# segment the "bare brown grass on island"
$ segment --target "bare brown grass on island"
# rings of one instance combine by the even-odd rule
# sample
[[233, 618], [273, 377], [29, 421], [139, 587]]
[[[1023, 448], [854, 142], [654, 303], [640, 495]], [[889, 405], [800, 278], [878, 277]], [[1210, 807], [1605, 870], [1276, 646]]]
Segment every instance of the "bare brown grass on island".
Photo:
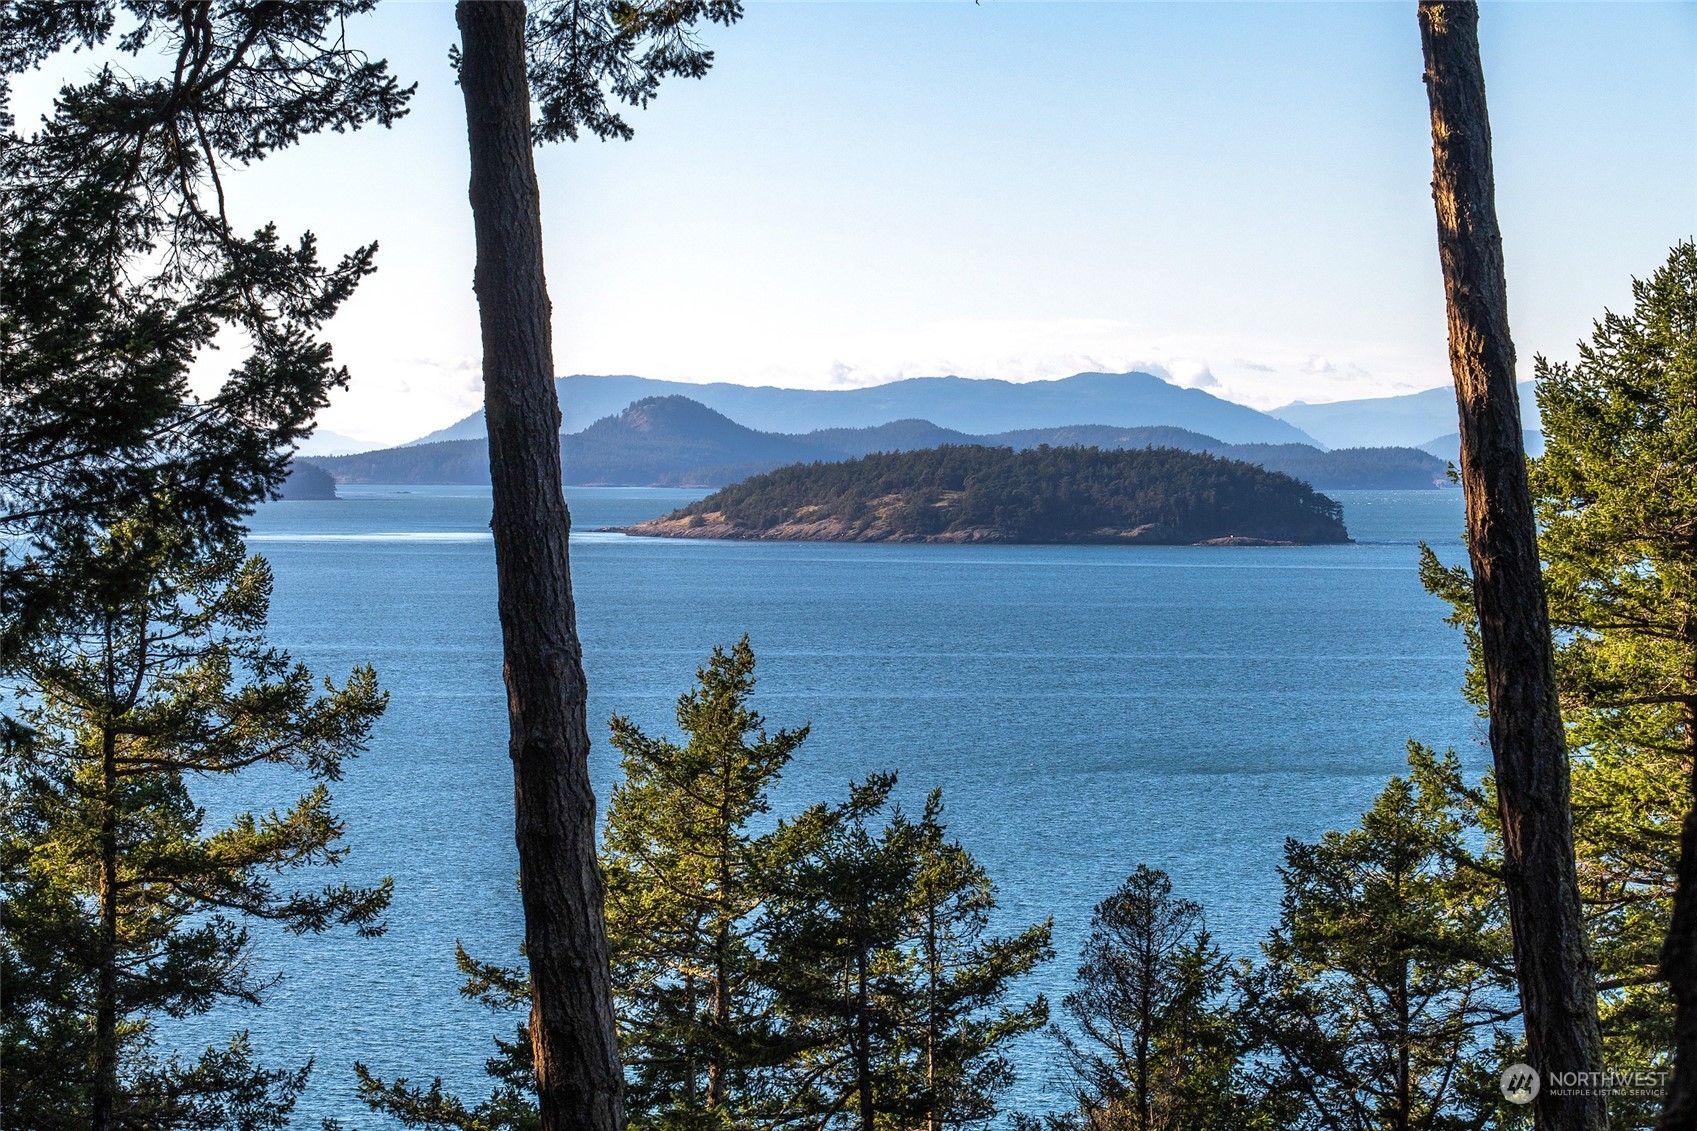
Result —
[[1340, 505], [1296, 479], [1243, 462], [1169, 448], [1103, 450], [1089, 447], [1041, 447], [1027, 450], [965, 445], [895, 453], [877, 453], [853, 460], [792, 465], [746, 479], [660, 518], [620, 529], [633, 536], [780, 541], [963, 543], [1063, 543], [1256, 546], [1348, 543]]

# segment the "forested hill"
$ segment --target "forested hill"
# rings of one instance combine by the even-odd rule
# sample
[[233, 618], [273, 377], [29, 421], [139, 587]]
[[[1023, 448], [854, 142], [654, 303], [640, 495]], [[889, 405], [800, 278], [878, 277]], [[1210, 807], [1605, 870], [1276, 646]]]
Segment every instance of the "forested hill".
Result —
[[[1295, 476], [1319, 489], [1428, 489], [1443, 484], [1443, 462], [1428, 453], [1404, 448], [1323, 451], [1305, 444], [1228, 445], [1209, 435], [1167, 426], [1125, 427], [1094, 424], [972, 435], [917, 419], [903, 419], [873, 427], [824, 429], [802, 434], [759, 432], [683, 396], [642, 399], [574, 434], [561, 438], [565, 483], [576, 485], [677, 485], [722, 486], [789, 463], [838, 460], [879, 451], [905, 451], [951, 444], [974, 444], [1021, 449], [1040, 445], [1112, 448], [1171, 447], [1241, 459]], [[489, 482], [485, 440], [450, 441], [314, 460], [344, 482], [403, 484]]]
[[1307, 544], [1348, 542], [1339, 504], [1296, 480], [1246, 463], [1168, 448], [1111, 450], [1083, 447], [1006, 448], [953, 445], [919, 451], [875, 454], [843, 462], [793, 465], [753, 477], [661, 518], [626, 529], [625, 533], [648, 536], [823, 541], [1207, 544]]

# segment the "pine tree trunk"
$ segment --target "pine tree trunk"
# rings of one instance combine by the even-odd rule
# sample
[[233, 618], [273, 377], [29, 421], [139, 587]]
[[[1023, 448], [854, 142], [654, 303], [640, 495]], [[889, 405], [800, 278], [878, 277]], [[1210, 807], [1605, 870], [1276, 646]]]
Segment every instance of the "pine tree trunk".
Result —
[[1661, 956], [1661, 972], [1669, 983], [1676, 1006], [1674, 1075], [1665, 1098], [1660, 1126], [1663, 1131], [1697, 1131], [1697, 704], [1686, 702], [1686, 753], [1691, 769], [1691, 791], [1694, 802], [1683, 821], [1672, 918]]
[[1399, 963], [1397, 989], [1397, 1106], [1392, 1131], [1410, 1131], [1412, 1114], [1411, 1075], [1410, 1067], [1412, 1039], [1410, 1009], [1410, 961], [1405, 957]]
[[1138, 1026], [1134, 1046], [1134, 1081], [1138, 1131], [1148, 1131], [1152, 1120], [1149, 1081], [1150, 1046], [1153, 1026], [1156, 1022], [1152, 988], [1160, 974], [1153, 937], [1146, 931], [1139, 940], [1140, 985], [1138, 991]]
[[722, 911], [715, 933], [715, 969], [713, 1011], [716, 1030], [709, 1052], [707, 1107], [713, 1109], [723, 1106], [727, 1097], [727, 1077], [723, 1042], [729, 1029], [730, 1003], [729, 953], [730, 949], [729, 926]]
[[117, 1126], [118, 1063], [117, 1018], [117, 978], [118, 860], [116, 806], [117, 780], [114, 733], [109, 728], [102, 731], [102, 789], [100, 899], [100, 954], [96, 992], [95, 1057], [91, 1094], [91, 1131], [113, 1131]]
[[[1508, 317], [1500, 234], [1496, 220], [1489, 130], [1474, 3], [1421, 0], [1418, 8], [1431, 113], [1434, 160], [1433, 190], [1448, 311], [1449, 349], [1459, 408], [1462, 485], [1490, 718], [1490, 735], [1503, 828], [1505, 877], [1530, 1061], [1541, 1072], [1598, 1072], [1603, 1069], [1593, 968], [1584, 933], [1572, 840], [1568, 762], [1555, 687], [1552, 647], [1526, 467]], [[1602, 1131], [1607, 1122], [1604, 1098], [1556, 1096], [1546, 1085], [1534, 1103], [1535, 1121], [1543, 1131]]]
[[[710, 1049], [708, 1077], [707, 1108], [716, 1109], [726, 1103], [727, 1083], [725, 1041], [730, 1026], [730, 934], [732, 922], [731, 871], [730, 867], [732, 819], [726, 802], [722, 801], [717, 817], [719, 838], [717, 867], [718, 903], [715, 920], [713, 1012], [716, 1030]], [[720, 794], [722, 799], [729, 798], [731, 769], [726, 763], [722, 767]]]
[[927, 1019], [925, 1037], [927, 1104], [927, 1131], [941, 1131], [941, 1102], [937, 1087], [937, 1047], [941, 1026], [939, 995], [940, 967], [940, 947], [936, 900], [927, 894], [925, 948], [927, 972]]
[[570, 584], [568, 553], [569, 517], [563, 497], [558, 435], [561, 417], [554, 388], [549, 303], [545, 289], [539, 199], [530, 138], [524, 4], [515, 0], [460, 0], [456, 14], [462, 37], [461, 85], [466, 103], [471, 170], [470, 193], [476, 241], [475, 286], [480, 312], [496, 562], [515, 785], [515, 821], [533, 998], [530, 1024], [543, 1126], [548, 1131], [624, 1131], [623, 1084], [617, 1051], [601, 881], [595, 853], [595, 803], [587, 769], [586, 689]]
[[875, 1131], [876, 1121], [871, 1072], [871, 1049], [869, 975], [869, 946], [863, 934], [859, 937], [857, 947], [856, 1050], [855, 1054], [858, 1097], [861, 1131]]

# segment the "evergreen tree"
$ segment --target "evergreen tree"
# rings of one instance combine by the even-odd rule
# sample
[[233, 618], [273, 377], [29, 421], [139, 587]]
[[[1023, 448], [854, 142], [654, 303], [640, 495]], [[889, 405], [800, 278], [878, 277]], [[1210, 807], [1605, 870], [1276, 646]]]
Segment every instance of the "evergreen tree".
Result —
[[[1680, 958], [1674, 912], [1679, 867], [1693, 859], [1691, 774], [1697, 762], [1697, 639], [1689, 628], [1697, 611], [1697, 566], [1688, 532], [1697, 518], [1697, 408], [1697, 252], [1689, 242], [1678, 245], [1650, 280], [1636, 281], [1631, 315], [1605, 314], [1574, 364], [1535, 360], [1547, 447], [1529, 469], [1539, 513], [1552, 622], [1560, 629], [1555, 664], [1573, 752], [1573, 808], [1578, 864], [1599, 980], [1603, 1029], [1610, 1065], [1667, 1067], [1676, 1043], [1676, 1005], [1670, 986], [1697, 966], [1697, 959]], [[1451, 621], [1467, 631], [1470, 649], [1469, 697], [1483, 700], [1468, 571], [1444, 568], [1428, 549], [1423, 556], [1422, 580], [1456, 609]], [[1623, 1096], [1610, 1105], [1616, 1127], [1654, 1124], [1654, 1106]]]
[[901, 952], [908, 901], [917, 875], [917, 831], [898, 810], [881, 830], [872, 823], [886, 812], [897, 778], [883, 773], [851, 786], [849, 800], [838, 806], [816, 805], [779, 828], [773, 845], [780, 861], [762, 926], [778, 1014], [792, 1052], [787, 1092], [774, 1121], [822, 1128], [855, 1125], [866, 1131], [876, 1131], [881, 1108], [886, 1125], [895, 1111], [905, 1113], [907, 1080], [897, 1057], [906, 1012], [914, 1003], [902, 993], [913, 978], [908, 956]]
[[1023, 1006], [1003, 1004], [1013, 982], [1053, 956], [1050, 920], [1008, 937], [989, 936], [991, 917], [996, 908], [996, 889], [986, 870], [963, 846], [948, 840], [940, 789], [930, 794], [917, 829], [918, 866], [909, 903], [909, 932], [921, 1007], [908, 1028], [914, 1078], [906, 1125], [932, 1131], [989, 1121], [998, 1113], [1000, 1098], [1016, 1080], [1014, 1065], [1004, 1050], [1009, 1041], [1043, 1026], [1048, 1018], [1047, 1002], [1040, 996]]
[[1677, 1048], [1676, 1083], [1665, 1115], [1669, 1126], [1697, 1124], [1697, 813], [1692, 804], [1697, 758], [1697, 482], [1697, 247], [1687, 240], [1648, 280], [1634, 280], [1631, 314], [1605, 313], [1573, 365], [1536, 358], [1539, 401], [1547, 437], [1546, 453], [1530, 465], [1539, 508], [1552, 620], [1562, 632], [1557, 664], [1572, 745], [1585, 755], [1576, 772], [1575, 815], [1602, 979], [1619, 987], [1604, 999], [1611, 1052], [1634, 1066], [1665, 1064], [1668, 1050]]
[[686, 744], [651, 738], [625, 716], [612, 720], [613, 744], [621, 755], [624, 774], [609, 807], [602, 859], [608, 886], [608, 922], [629, 1092], [628, 1107], [634, 1124], [742, 1123], [754, 1098], [750, 1070], [759, 1059], [767, 995], [758, 976], [754, 919], [766, 895], [761, 863], [769, 839], [751, 834], [747, 823], [769, 811], [767, 792], [808, 733], [807, 727], [767, 734], [763, 718], [748, 705], [755, 686], [755, 657], [746, 636], [728, 652], [716, 647], [706, 666], [697, 670], [697, 686], [678, 700], [676, 716]]
[[[768, 792], [809, 730], [768, 730], [752, 704], [755, 658], [746, 637], [728, 651], [716, 649], [676, 708], [685, 743], [653, 738], [623, 716], [612, 721], [626, 774], [610, 805], [604, 850], [609, 920], [632, 1126], [661, 1129], [859, 1126], [937, 1130], [990, 1121], [1015, 1077], [1007, 1042], [1046, 1023], [1046, 1003], [1008, 1004], [1014, 983], [1051, 955], [1047, 922], [1005, 938], [989, 935], [996, 890], [982, 866], [947, 834], [940, 794], [933, 793], [916, 823], [889, 802], [895, 776], [879, 774], [853, 787], [842, 806], [816, 805], [767, 834], [755, 834], [748, 825], [768, 812]], [[540, 1126], [530, 1031], [520, 1023], [515, 1042], [499, 1041], [487, 1068], [497, 1084], [488, 1100], [470, 1106], [435, 1082], [425, 1087], [358, 1069], [365, 1102], [413, 1126], [456, 1131], [525, 1131]], [[519, 1009], [532, 994], [525, 970], [478, 963], [460, 952], [465, 994], [501, 1010]]]
[[[372, 268], [375, 244], [325, 265], [310, 232], [290, 243], [269, 226], [244, 235], [228, 221], [224, 174], [324, 129], [345, 130], [398, 119], [411, 92], [346, 40], [344, 20], [372, 8], [376, 0], [337, 0], [311, 4], [179, 3], [168, 0], [92, 0], [75, 4], [23, 3], [0, 6], [0, 84], [66, 49], [111, 44], [130, 59], [63, 87], [49, 117], [29, 131], [0, 116], [0, 383], [0, 611], [8, 639], [0, 642], [0, 660], [59, 597], [75, 590], [53, 548], [84, 562], [107, 526], [168, 492], [179, 525], [210, 543], [232, 536], [242, 515], [281, 481], [292, 444], [311, 431], [312, 416], [348, 377], [315, 334]], [[214, 395], [200, 400], [189, 390], [188, 368], [227, 329], [248, 351]], [[164, 74], [148, 74], [147, 59], [169, 59]]]
[[[763, 868], [769, 838], [751, 834], [747, 823], [768, 811], [767, 792], [808, 733], [807, 726], [770, 733], [750, 702], [755, 686], [755, 656], [746, 636], [728, 651], [718, 647], [696, 674], [696, 686], [679, 698], [675, 714], [686, 743], [652, 738], [625, 716], [612, 718], [612, 739], [626, 773], [609, 806], [602, 861], [607, 880], [608, 923], [633, 1126], [643, 1127], [746, 1126], [759, 1095], [766, 1000], [751, 929], [766, 892]], [[500, 1041], [488, 1067], [497, 1084], [489, 1099], [473, 1107], [444, 1090], [440, 1079], [422, 1088], [401, 1077], [389, 1082], [358, 1066], [365, 1102], [414, 1126], [472, 1131], [503, 1131], [540, 1126], [529, 1026], [520, 1023], [515, 1042]], [[478, 962], [460, 950], [456, 959], [467, 980], [462, 992], [497, 1010], [514, 1010], [531, 1000], [526, 970]]]
[[[1543, 1070], [1599, 1072], [1604, 1068], [1594, 966], [1588, 945], [1576, 867], [1570, 798], [1570, 769], [1554, 672], [1553, 648], [1531, 491], [1528, 483], [1495, 194], [1487, 103], [1477, 32], [1477, 0], [1420, 0], [1417, 10], [1430, 111], [1433, 160], [1432, 188], [1449, 327], [1449, 352], [1459, 413], [1460, 479], [1465, 498], [1472, 585], [1502, 834], [1503, 870], [1530, 1063]], [[1533, 1099], [1540, 1127], [1553, 1131], [1604, 1131], [1608, 1106], [1602, 1096], [1563, 1095], [1546, 1088]]]
[[1002, 1005], [1014, 982], [1049, 956], [1049, 926], [1041, 923], [1009, 939], [983, 939], [994, 893], [976, 862], [944, 838], [940, 798], [934, 793], [919, 824], [889, 804], [895, 775], [871, 775], [839, 806], [816, 805], [780, 828], [774, 839], [774, 882], [764, 919], [763, 942], [786, 1056], [781, 1104], [767, 1115], [770, 1121], [818, 1128], [856, 1126], [863, 1129], [951, 1126], [990, 1119], [1013, 1074], [1001, 1046], [1044, 1023], [1047, 1009], [1041, 999], [1023, 1008]]
[[1211, 939], [1200, 904], [1175, 896], [1167, 873], [1139, 865], [1117, 890], [1096, 906], [1073, 991], [1062, 1002], [1075, 1030], [1054, 1026], [1073, 1102], [1070, 1116], [1050, 1123], [1096, 1131], [1203, 1131], [1250, 1126], [1253, 1116], [1234, 1094], [1238, 1038], [1232, 1004], [1227, 1000], [1228, 960]]
[[[7, 694], [18, 709], [0, 765], [5, 821], [0, 833], [4, 1045], [0, 1060], [6, 1126], [23, 1130], [281, 1126], [306, 1073], [256, 1065], [242, 1035], [186, 1064], [155, 1049], [155, 1020], [199, 1014], [226, 1000], [259, 1003], [269, 983], [253, 972], [248, 920], [270, 921], [293, 933], [313, 933], [338, 924], [377, 934], [391, 886], [279, 889], [276, 878], [306, 866], [339, 863], [347, 853], [327, 785], [362, 748], [386, 701], [370, 668], [358, 668], [340, 688], [324, 684], [262, 639], [272, 582], [266, 565], [230, 544], [206, 554], [193, 537], [158, 513], [116, 524], [75, 568], [86, 585], [60, 602], [54, 620], [16, 660]], [[255, 766], [289, 767], [316, 782], [285, 812], [243, 813], [223, 828], [210, 828], [190, 789], [195, 778], [225, 777]]]
[[[476, 260], [474, 282], [480, 313], [498, 594], [515, 784], [515, 821], [533, 1002], [531, 1028], [543, 1126], [550, 1130], [622, 1131], [626, 1121], [606, 932], [604, 891], [596, 865], [595, 802], [588, 774], [587, 696], [569, 567], [569, 513], [563, 496], [550, 316], [543, 258], [540, 200], [532, 143], [576, 137], [581, 126], [604, 138], [630, 136], [614, 106], [647, 104], [663, 77], [704, 75], [713, 58], [693, 37], [701, 19], [729, 24], [741, 15], [739, 0], [547, 2], [531, 12], [519, 0], [461, 0], [455, 10], [463, 41], [456, 57], [467, 118]], [[533, 93], [541, 116], [531, 121]]]
[[1499, 1107], [1494, 1072], [1512, 1046], [1510, 1022], [1519, 1016], [1500, 874], [1471, 850], [1489, 797], [1463, 788], [1456, 759], [1410, 744], [1409, 777], [1392, 779], [1354, 830], [1326, 833], [1317, 844], [1287, 841], [1280, 920], [1263, 945], [1263, 962], [1244, 978], [1245, 1008], [1267, 1095], [1290, 1103], [1286, 1127], [1405, 1131], [1456, 1131], [1487, 1126]]

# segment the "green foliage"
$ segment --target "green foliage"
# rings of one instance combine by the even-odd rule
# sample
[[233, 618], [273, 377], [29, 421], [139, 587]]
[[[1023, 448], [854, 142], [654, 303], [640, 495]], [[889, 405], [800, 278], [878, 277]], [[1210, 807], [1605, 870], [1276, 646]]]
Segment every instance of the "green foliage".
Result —
[[1181, 543], [1234, 536], [1277, 541], [1334, 542], [1347, 540], [1338, 504], [1295, 480], [1247, 464], [1174, 449], [1035, 448], [1023, 451], [975, 446], [947, 446], [919, 451], [869, 455], [857, 460], [786, 467], [733, 485], [668, 516], [674, 519], [716, 515], [757, 534], [789, 522], [837, 522], [849, 537], [959, 538], [1027, 542], [1126, 541]]
[[875, 1127], [878, 1116], [907, 1115], [912, 1081], [902, 1038], [913, 1004], [907, 992], [914, 972], [901, 948], [909, 921], [907, 913], [918, 866], [918, 830], [898, 812], [880, 829], [875, 822], [886, 813], [896, 777], [885, 773], [851, 786], [848, 800], [838, 806], [818, 804], [780, 827], [775, 847], [781, 859], [763, 928], [783, 1031], [798, 1048], [783, 1119], [821, 1127], [835, 1119]]
[[1574, 770], [1575, 833], [1600, 975], [1613, 988], [1604, 995], [1604, 1024], [1611, 1062], [1641, 1067], [1664, 1066], [1673, 1043], [1673, 1006], [1666, 988], [1655, 976], [1659, 949], [1668, 933], [1681, 822], [1692, 807], [1690, 787], [1697, 760], [1697, 306], [1697, 247], [1685, 241], [1648, 280], [1634, 280], [1631, 314], [1605, 313], [1573, 364], [1536, 360], [1539, 402], [1548, 439], [1545, 454], [1531, 463], [1552, 623], [1559, 633], [1558, 672], [1570, 742], [1584, 756]]
[[[947, 835], [940, 794], [933, 793], [916, 822], [890, 803], [894, 775], [878, 775], [853, 787], [843, 805], [816, 805], [761, 835], [748, 826], [768, 812], [768, 792], [807, 734], [807, 727], [769, 732], [752, 705], [755, 659], [746, 637], [730, 650], [716, 649], [676, 708], [684, 743], [650, 737], [623, 716], [611, 723], [626, 775], [609, 808], [604, 848], [609, 928], [632, 1127], [660, 1129], [786, 1127], [942, 1128], [989, 1122], [1014, 1078], [1007, 1043], [1047, 1022], [1046, 1003], [1007, 1004], [1015, 982], [1051, 955], [1046, 922], [1009, 937], [989, 935], [996, 890], [981, 865]], [[496, 1088], [485, 1102], [470, 1107], [435, 1080], [428, 1087], [381, 1079], [358, 1067], [362, 1099], [411, 1126], [464, 1131], [526, 1131], [537, 1124], [528, 1038], [523, 1024], [486, 1064]], [[459, 952], [465, 994], [510, 1015], [529, 1003], [529, 988], [522, 970], [478, 963]]]
[[1099, 1131], [1152, 1131], [1161, 1127], [1200, 1131], [1253, 1126], [1256, 1117], [1238, 1085], [1241, 1040], [1235, 1006], [1228, 996], [1229, 962], [1208, 933], [1201, 905], [1175, 896], [1167, 873], [1139, 865], [1117, 890], [1095, 907], [1074, 990], [1062, 1002], [1073, 1028], [1053, 1027], [1068, 1081], [1071, 1112], [1051, 1125]]
[[1408, 778], [1393, 778], [1354, 830], [1326, 833], [1318, 843], [1287, 842], [1280, 922], [1263, 945], [1263, 961], [1242, 980], [1250, 1038], [1260, 1051], [1263, 1089], [1288, 1105], [1283, 1125], [1289, 1128], [1479, 1129], [1496, 1116], [1499, 1105], [1492, 1073], [1512, 1046], [1511, 1021], [1519, 1014], [1501, 880], [1475, 848], [1481, 839], [1480, 814], [1487, 799], [1463, 787], [1454, 754], [1440, 756], [1411, 742]]
[[[135, 65], [109, 66], [61, 90], [51, 115], [27, 133], [6, 118], [0, 149], [0, 371], [0, 534], [33, 541], [38, 561], [20, 561], [13, 543], [0, 559], [7, 632], [22, 632], [56, 597], [77, 587], [53, 560], [59, 546], [82, 555], [107, 526], [168, 495], [174, 522], [209, 543], [232, 537], [242, 515], [281, 481], [291, 445], [310, 431], [312, 416], [347, 377], [315, 334], [372, 268], [374, 244], [324, 265], [310, 232], [290, 242], [268, 226], [243, 236], [227, 221], [222, 169], [257, 161], [313, 132], [395, 121], [409, 96], [378, 62], [349, 46], [341, 30], [346, 18], [371, 9], [376, 0], [288, 4], [182, 4], [160, 0], [97, 0], [73, 5], [25, 2], [0, 7], [0, 62], [6, 79], [70, 47], [113, 46]], [[220, 333], [245, 343], [247, 355], [205, 401], [189, 391], [189, 367]], [[146, 75], [144, 60], [171, 59], [165, 75]]]
[[[1681, 824], [1691, 807], [1689, 784], [1697, 756], [1697, 471], [1697, 247], [1680, 243], [1650, 279], [1634, 282], [1631, 315], [1605, 314], [1574, 363], [1534, 362], [1547, 449], [1528, 469], [1541, 526], [1540, 546], [1556, 649], [1557, 677], [1573, 764], [1572, 800], [1577, 861], [1598, 975], [1607, 1063], [1645, 1070], [1667, 1065], [1673, 1044], [1673, 1001], [1658, 970], [1658, 955], [1670, 924]], [[1428, 549], [1421, 569], [1428, 588], [1453, 606], [1451, 621], [1468, 632], [1470, 697], [1484, 702], [1468, 572], [1441, 567]], [[1616, 1127], [1653, 1126], [1655, 1104], [1626, 1097], [1610, 1105]]]
[[603, 852], [609, 934], [627, 1073], [627, 1102], [634, 1124], [697, 1125], [714, 1120], [742, 1121], [755, 1101], [755, 1072], [770, 1038], [766, 1022], [769, 994], [758, 976], [754, 917], [768, 895], [761, 861], [770, 854], [770, 838], [751, 835], [747, 823], [769, 811], [767, 792], [808, 734], [807, 727], [767, 734], [763, 718], [748, 705], [754, 688], [754, 655], [746, 636], [728, 653], [718, 647], [697, 675], [697, 686], [678, 700], [677, 723], [688, 741], [683, 745], [649, 737], [626, 717], [614, 716], [611, 732], [625, 775], [609, 806]]
[[537, 142], [576, 139], [583, 128], [602, 140], [631, 138], [633, 131], [616, 110], [618, 104], [642, 108], [657, 94], [661, 80], [671, 76], [701, 78], [712, 65], [713, 53], [700, 43], [695, 28], [702, 20], [728, 26], [742, 16], [741, 0], [600, 0], [591, 4], [575, 0], [545, 0], [530, 7], [527, 26], [528, 76], [538, 113], [531, 129]]
[[1053, 955], [1047, 922], [1006, 938], [985, 936], [995, 891], [977, 861], [946, 838], [940, 794], [933, 792], [918, 823], [890, 804], [895, 775], [875, 775], [851, 787], [849, 799], [838, 806], [816, 805], [780, 827], [773, 846], [779, 862], [762, 928], [783, 1042], [797, 1051], [786, 1061], [782, 1121], [812, 1127], [946, 1127], [989, 1120], [1016, 1074], [1001, 1048], [1013, 1038], [1041, 1027], [1048, 1017], [1042, 998], [1022, 1007], [1001, 1005], [1013, 982]]
[[[204, 554], [190, 533], [156, 522], [131, 521], [117, 525], [73, 567], [86, 584], [59, 604], [54, 620], [16, 657], [7, 694], [18, 710], [0, 761], [0, 898], [3, 902], [0, 1084], [7, 1096], [5, 1126], [43, 1130], [101, 1124], [127, 1128], [279, 1125], [304, 1079], [304, 1070], [279, 1072], [255, 1066], [243, 1036], [186, 1064], [155, 1052], [154, 1021], [203, 1013], [222, 1001], [260, 1002], [269, 983], [253, 974], [248, 921], [263, 919], [299, 935], [345, 924], [365, 935], [380, 933], [391, 884], [289, 890], [278, 879], [303, 867], [338, 864], [347, 853], [327, 785], [360, 750], [387, 700], [369, 667], [356, 669], [341, 687], [323, 683], [262, 640], [272, 580], [265, 563], [232, 545]], [[240, 814], [224, 828], [210, 828], [190, 789], [196, 778], [231, 776], [256, 765], [294, 769], [315, 783], [286, 810]]]

